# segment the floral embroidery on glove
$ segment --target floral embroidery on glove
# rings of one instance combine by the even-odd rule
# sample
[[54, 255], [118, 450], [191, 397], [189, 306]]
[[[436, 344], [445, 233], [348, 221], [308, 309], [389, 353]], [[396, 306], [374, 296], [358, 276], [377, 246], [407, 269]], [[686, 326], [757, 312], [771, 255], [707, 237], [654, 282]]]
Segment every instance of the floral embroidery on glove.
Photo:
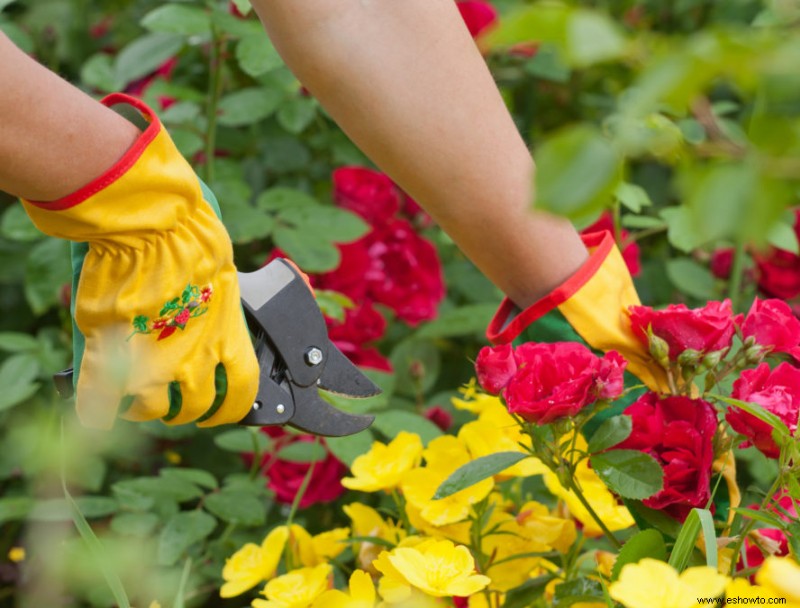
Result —
[[213, 294], [212, 284], [208, 284], [202, 288], [195, 285], [188, 284], [181, 295], [165, 302], [157, 317], [151, 321], [147, 315], [138, 315], [133, 319], [132, 324], [134, 330], [128, 337], [129, 341], [135, 334], [149, 334], [159, 331], [157, 341], [170, 337], [178, 329], [184, 330], [190, 319], [201, 316], [208, 311], [208, 304]]

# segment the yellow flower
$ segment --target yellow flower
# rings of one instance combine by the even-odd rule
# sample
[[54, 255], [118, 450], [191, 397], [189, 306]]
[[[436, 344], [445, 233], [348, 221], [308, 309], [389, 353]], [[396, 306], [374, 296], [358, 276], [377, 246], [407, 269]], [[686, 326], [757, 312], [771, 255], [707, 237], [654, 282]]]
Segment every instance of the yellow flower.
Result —
[[673, 567], [661, 561], [646, 558], [635, 564], [628, 564], [623, 567], [618, 580], [609, 586], [609, 592], [612, 598], [618, 601], [628, 608], [689, 608], [698, 605], [698, 598], [720, 596], [725, 588], [728, 578], [720, 574], [713, 568], [706, 566], [689, 568], [679, 575]]
[[524, 534], [537, 542], [556, 549], [562, 553], [567, 553], [577, 538], [576, 527], [574, 521], [552, 516], [546, 506], [536, 502], [530, 501], [521, 507], [517, 520], [524, 530]]
[[[406, 536], [406, 532], [397, 524], [390, 520], [384, 520], [376, 510], [368, 506], [358, 503], [353, 503], [342, 508], [352, 522], [352, 532], [354, 537], [375, 537], [396, 545]], [[372, 574], [377, 574], [371, 564], [385, 548], [383, 544], [366, 541], [354, 545], [353, 550], [361, 567]]]
[[458, 409], [469, 411], [478, 414], [487, 408], [497, 405], [504, 407], [499, 397], [489, 395], [478, 390], [476, 378], [472, 378], [468, 383], [460, 388], [459, 391], [462, 395], [461, 399], [453, 397], [450, 402]]
[[[575, 480], [586, 498], [600, 518], [611, 531], [623, 530], [633, 525], [634, 521], [630, 513], [626, 507], [618, 503], [616, 498], [589, 466], [585, 459], [576, 467]], [[561, 486], [555, 473], [548, 471], [544, 476], [545, 484], [550, 492], [565, 502], [571, 514], [583, 524], [583, 532], [588, 536], [600, 536], [603, 532], [595, 521], [573, 492]], [[586, 440], [579, 434], [575, 443], [576, 450], [585, 452], [587, 448]]]
[[253, 608], [310, 608], [315, 600], [329, 588], [329, 580], [332, 570], [329, 564], [321, 564], [315, 567], [297, 569], [269, 581], [262, 592], [268, 600], [255, 599], [252, 603]]
[[354, 571], [349, 580], [349, 594], [335, 589], [329, 590], [325, 592], [317, 598], [313, 605], [313, 608], [374, 608], [376, 601], [376, 593], [374, 585], [369, 574], [361, 570]]
[[374, 442], [369, 452], [356, 458], [351, 468], [354, 477], [349, 477], [342, 479], [342, 485], [350, 489], [372, 492], [383, 490], [392, 490], [397, 487], [407, 472], [419, 465], [423, 448], [421, 438], [415, 434], [402, 431], [387, 445], [378, 441]]
[[[727, 598], [737, 597], [738, 598], [748, 598], [738, 603], [746, 603], [750, 605], [758, 605], [761, 603], [757, 598], [764, 598], [763, 604], [772, 603], [778, 604], [775, 602], [769, 602], [770, 598], [775, 599], [784, 597], [761, 585], [752, 585], [746, 578], [738, 578], [730, 581], [726, 587], [725, 593]], [[781, 605], [789, 606], [792, 604], [782, 604]]]
[[[520, 427], [503, 406], [498, 403], [483, 410], [478, 420], [468, 423], [461, 428], [457, 437], [465, 444], [474, 459], [500, 452], [526, 452], [519, 444], [531, 445], [531, 437], [523, 433]], [[525, 477], [544, 473], [548, 470], [537, 458], [529, 457], [511, 466], [495, 476], [498, 481], [515, 477]]]
[[472, 460], [465, 446], [455, 437], [446, 435], [432, 440], [424, 453], [426, 467], [415, 469], [406, 474], [401, 487], [406, 500], [419, 510], [419, 515], [429, 523], [438, 526], [459, 522], [467, 518], [473, 505], [486, 497], [492, 490], [494, 483], [491, 478], [482, 481], [443, 499], [433, 500], [433, 496], [440, 485], [458, 468]]
[[[387, 554], [383, 554], [375, 564], [377, 568], [387, 576], [399, 582], [405, 580], [406, 584], [434, 597], [469, 596], [485, 588], [490, 582], [490, 578], [475, 573], [474, 559], [466, 547], [458, 546], [447, 540], [438, 541], [430, 540], [413, 547], [398, 547]], [[392, 566], [387, 569], [386, 562]]]
[[10, 562], [14, 563], [18, 563], [24, 561], [26, 557], [26, 550], [22, 547], [17, 546], [10, 548], [7, 555]]
[[222, 575], [225, 582], [220, 591], [220, 596], [225, 599], [240, 595], [273, 575], [281, 558], [288, 536], [288, 530], [284, 525], [272, 530], [260, 546], [253, 543], [246, 544], [227, 560], [223, 569]]
[[316, 566], [322, 563], [327, 563], [330, 559], [339, 556], [347, 547], [347, 543], [341, 542], [349, 538], [350, 532], [349, 528], [339, 528], [321, 533], [312, 537], [308, 532], [299, 525], [293, 524], [291, 527], [290, 544], [293, 554], [303, 566], [308, 567]]
[[790, 604], [800, 605], [800, 566], [790, 558], [770, 556], [766, 559], [756, 574], [757, 583], [778, 596], [786, 598]]

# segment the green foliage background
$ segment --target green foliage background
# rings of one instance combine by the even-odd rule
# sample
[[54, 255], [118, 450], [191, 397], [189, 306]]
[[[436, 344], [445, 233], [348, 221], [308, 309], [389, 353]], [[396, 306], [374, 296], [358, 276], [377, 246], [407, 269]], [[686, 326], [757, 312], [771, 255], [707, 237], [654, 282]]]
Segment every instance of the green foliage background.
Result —
[[[750, 251], [771, 244], [797, 253], [793, 212], [800, 173], [800, 38], [797, 34], [800, 4], [792, 0], [665, 0], [556, 3], [496, 0], [502, 27], [489, 38], [486, 57], [519, 128], [532, 147], [538, 168], [538, 205], [568, 216], [581, 228], [610, 208], [618, 231], [625, 227], [643, 248], [643, 273], [637, 284], [644, 301], [653, 304], [731, 297], [737, 309], [747, 308], [756, 288], [745, 280]], [[22, 542], [29, 548], [25, 568], [7, 563], [0, 568], [0, 605], [112, 606], [117, 575], [136, 607], [157, 599], [170, 606], [237, 606], [217, 598], [223, 559], [288, 514], [272, 501], [256, 468], [247, 469], [237, 453], [270, 450], [268, 437], [245, 429], [206, 430], [120, 423], [113, 434], [95, 435], [78, 427], [68, 406], [56, 399], [49, 376], [69, 364], [69, 321], [62, 294], [70, 275], [66, 244], [37, 233], [18, 204], [7, 201], [0, 222], [0, 557]], [[47, 66], [96, 96], [130, 87], [175, 55], [179, 60], [169, 81], [156, 79], [143, 98], [156, 108], [162, 95], [178, 101], [160, 115], [178, 145], [217, 194], [243, 270], [260, 266], [272, 246], [282, 247], [309, 273], [335, 268], [340, 260], [334, 243], [354, 240], [366, 229], [362, 222], [330, 205], [331, 171], [340, 165], [369, 163], [286, 69], [256, 19], [232, 16], [227, 2], [193, 0], [165, 3], [152, 0], [0, 0], [0, 30]], [[456, 388], [468, 379], [487, 322], [501, 297], [435, 226], [424, 232], [436, 245], [444, 264], [448, 293], [437, 320], [414, 329], [394, 321], [379, 348], [392, 358], [395, 374], [372, 374], [386, 390], [380, 398], [339, 406], [378, 413], [372, 432], [329, 443], [345, 463], [367, 449], [373, 437], [387, 438], [406, 428], [430, 439], [440, 431], [420, 415], [428, 405], [447, 405]], [[722, 245], [736, 248], [731, 281], [714, 280], [708, 268], [709, 253]], [[75, 514], [60, 482], [66, 482], [78, 508], [103, 540], [102, 550], [73, 532]], [[318, 508], [295, 516], [315, 530], [333, 527], [335, 509]], [[755, 456], [748, 477], [756, 485], [770, 473], [764, 460]], [[539, 44], [533, 57], [509, 49], [533, 39]], [[312, 462], [320, 453], [311, 447], [290, 457]], [[328, 297], [321, 301], [333, 315], [341, 301]]]

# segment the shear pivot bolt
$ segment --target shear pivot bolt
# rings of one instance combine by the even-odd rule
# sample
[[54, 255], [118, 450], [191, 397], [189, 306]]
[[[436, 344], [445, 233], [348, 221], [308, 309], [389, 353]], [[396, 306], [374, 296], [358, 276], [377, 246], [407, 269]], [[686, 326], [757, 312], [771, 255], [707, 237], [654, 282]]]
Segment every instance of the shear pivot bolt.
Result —
[[276, 406], [276, 410], [278, 414], [283, 414], [285, 410], [285, 406], [283, 404], [279, 404]]
[[315, 347], [311, 347], [306, 351], [305, 355], [305, 359], [306, 363], [310, 366], [315, 366], [322, 362], [323, 358], [323, 353], [319, 348]]
[[253, 404], [252, 408], [255, 412], [256, 411], [260, 410], [262, 406], [261, 402], [257, 401], [256, 400]]

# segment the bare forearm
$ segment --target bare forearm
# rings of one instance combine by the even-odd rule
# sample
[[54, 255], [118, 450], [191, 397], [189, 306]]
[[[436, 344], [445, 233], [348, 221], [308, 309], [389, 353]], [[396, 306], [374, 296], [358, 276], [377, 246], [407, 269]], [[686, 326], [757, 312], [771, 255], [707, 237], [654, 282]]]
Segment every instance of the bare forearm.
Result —
[[42, 201], [53, 200], [71, 193], [100, 175], [120, 158], [140, 133], [134, 125], [86, 95], [24, 54], [0, 32], [0, 160], [0, 189], [17, 196]]
[[351, 138], [385, 171], [424, 206], [469, 257], [519, 305], [528, 305], [577, 270], [587, 253], [569, 222], [529, 210], [533, 195], [533, 162], [505, 107], [490, 74], [461, 21], [453, 0], [318, 0], [310, 3], [293, 0], [256, 0], [252, 2], [277, 48], [302, 82], [316, 96]]

